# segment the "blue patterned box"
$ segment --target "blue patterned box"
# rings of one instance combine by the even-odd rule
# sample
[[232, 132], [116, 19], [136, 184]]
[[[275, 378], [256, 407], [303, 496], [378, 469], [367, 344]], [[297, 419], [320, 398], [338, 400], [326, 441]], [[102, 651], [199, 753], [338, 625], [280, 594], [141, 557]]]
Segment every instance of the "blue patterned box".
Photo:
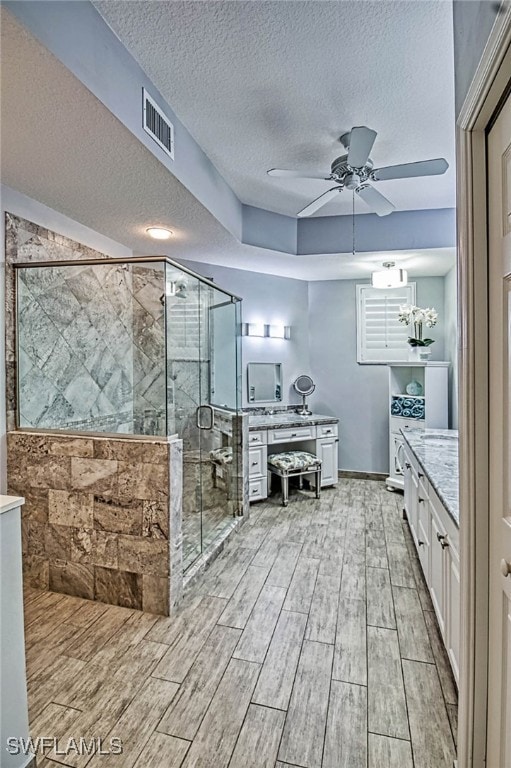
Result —
[[422, 420], [425, 418], [425, 397], [414, 397], [395, 395], [392, 396], [391, 409], [391, 415], [396, 416], [413, 419]]

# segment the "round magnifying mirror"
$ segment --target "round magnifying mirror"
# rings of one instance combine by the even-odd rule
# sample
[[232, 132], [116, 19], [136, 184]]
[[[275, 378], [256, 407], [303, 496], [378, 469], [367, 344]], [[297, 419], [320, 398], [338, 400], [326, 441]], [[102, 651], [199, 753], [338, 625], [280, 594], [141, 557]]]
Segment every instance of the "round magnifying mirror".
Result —
[[315, 388], [315, 385], [312, 378], [308, 375], [302, 374], [293, 382], [293, 386], [296, 392], [302, 396], [302, 406], [298, 413], [303, 416], [310, 415], [311, 413], [307, 406], [306, 397], [314, 392]]

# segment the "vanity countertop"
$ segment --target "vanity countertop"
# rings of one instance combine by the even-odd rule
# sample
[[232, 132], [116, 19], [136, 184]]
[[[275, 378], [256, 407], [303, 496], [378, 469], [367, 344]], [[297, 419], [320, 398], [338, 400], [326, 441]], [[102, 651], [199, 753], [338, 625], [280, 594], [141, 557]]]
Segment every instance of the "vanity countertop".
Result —
[[294, 427], [306, 425], [330, 424], [337, 423], [339, 421], [336, 417], [317, 414], [313, 413], [306, 416], [301, 416], [297, 413], [293, 411], [282, 411], [271, 414], [263, 414], [249, 413], [249, 430], [255, 430], [284, 427]]
[[459, 526], [459, 490], [458, 483], [459, 479], [458, 458], [458, 431], [441, 429], [412, 429], [402, 431], [403, 436], [454, 522]]
[[0, 495], [0, 515], [24, 504], [25, 500], [23, 497], [14, 496], [6, 495]]

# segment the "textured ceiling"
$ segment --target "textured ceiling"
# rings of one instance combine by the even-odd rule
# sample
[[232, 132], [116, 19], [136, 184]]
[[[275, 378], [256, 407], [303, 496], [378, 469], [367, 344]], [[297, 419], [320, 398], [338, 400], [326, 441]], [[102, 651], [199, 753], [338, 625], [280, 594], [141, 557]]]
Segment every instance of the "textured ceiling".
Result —
[[[1, 176], [2, 182], [83, 224], [131, 248], [138, 254], [165, 254], [172, 257], [311, 280], [357, 277], [369, 274], [375, 264], [381, 264], [387, 254], [327, 256], [297, 256], [241, 245], [87, 89], [50, 53], [39, 43], [3, 8], [1, 14]], [[412, 270], [413, 276], [445, 274], [454, 264], [453, 248], [422, 254], [397, 254], [397, 259]], [[170, 226], [177, 236], [167, 243], [151, 241], [144, 232], [151, 223]]]
[[[354, 125], [365, 124], [379, 132], [371, 158], [379, 166], [445, 156], [451, 167], [445, 176], [412, 180], [379, 182], [378, 187], [400, 210], [454, 207], [454, 113], [452, 7], [448, 0], [415, 0], [267, 1], [145, 2], [134, 0], [95, 0], [95, 6], [136, 59], [243, 202], [291, 215], [328, 188], [329, 182], [271, 179], [264, 173], [271, 167], [293, 168], [308, 172], [328, 172], [332, 160], [343, 152], [337, 138]], [[348, 191], [320, 210], [318, 215], [351, 214], [352, 196]], [[360, 213], [367, 211], [363, 201], [356, 202]]]

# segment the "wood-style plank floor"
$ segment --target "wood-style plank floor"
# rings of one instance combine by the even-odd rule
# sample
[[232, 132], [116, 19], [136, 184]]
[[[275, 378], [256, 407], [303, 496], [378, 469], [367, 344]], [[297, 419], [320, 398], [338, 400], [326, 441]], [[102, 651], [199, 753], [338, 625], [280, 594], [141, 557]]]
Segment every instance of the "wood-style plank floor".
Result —
[[[455, 756], [457, 695], [414, 547], [401, 513], [402, 496], [387, 492], [382, 482], [342, 479], [336, 489], [325, 490], [318, 501], [305, 491], [293, 491], [288, 508], [281, 508], [278, 497], [251, 508], [251, 517], [199, 581], [189, 590], [179, 614], [165, 618], [52, 593], [27, 590], [25, 611], [28, 683], [31, 736], [58, 738], [58, 750], [48, 748], [38, 766], [52, 768], [242, 768], [451, 768]], [[103, 751], [108, 751], [111, 737], [122, 739], [123, 754], [81, 755], [67, 749], [71, 739], [103, 739]]]

